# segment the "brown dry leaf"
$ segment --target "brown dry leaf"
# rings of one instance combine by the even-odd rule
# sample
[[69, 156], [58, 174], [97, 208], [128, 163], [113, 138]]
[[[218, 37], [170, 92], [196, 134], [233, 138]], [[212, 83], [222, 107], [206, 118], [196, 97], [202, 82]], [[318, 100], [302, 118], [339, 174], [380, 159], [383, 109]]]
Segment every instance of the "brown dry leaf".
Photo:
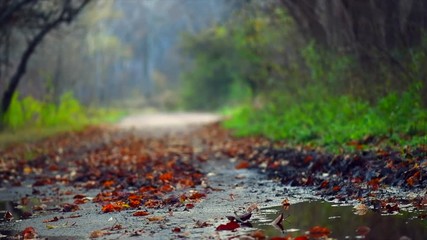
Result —
[[146, 218], [150, 221], [161, 221], [165, 219], [164, 217], [160, 216], [151, 216]]
[[149, 212], [143, 211], [138, 211], [134, 213], [133, 216], [146, 216], [150, 214]]
[[254, 203], [253, 203], [247, 208], [247, 212], [259, 211], [260, 210], [258, 204]]
[[90, 235], [90, 238], [98, 238], [103, 236], [106, 235], [106, 232], [102, 230], [97, 230], [93, 231]]
[[359, 215], [364, 215], [368, 212], [369, 208], [364, 204], [356, 204], [358, 205], [354, 206], [354, 214]]
[[262, 240], [267, 238], [266, 237], [265, 233], [261, 230], [257, 230], [253, 232], [249, 235], [252, 237], [258, 240]]
[[13, 218], [13, 216], [11, 212], [10, 211], [6, 211], [6, 213], [5, 213], [3, 218], [7, 221], [11, 221]]

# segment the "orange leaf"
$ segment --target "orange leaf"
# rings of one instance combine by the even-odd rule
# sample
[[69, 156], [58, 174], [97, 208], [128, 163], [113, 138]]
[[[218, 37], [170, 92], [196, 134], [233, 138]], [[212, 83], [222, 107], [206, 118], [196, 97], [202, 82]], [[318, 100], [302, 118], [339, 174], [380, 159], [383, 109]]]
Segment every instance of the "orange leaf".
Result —
[[129, 202], [129, 206], [131, 206], [132, 208], [136, 208], [142, 203], [138, 200], [130, 200]]
[[249, 167], [250, 165], [248, 161], [242, 161], [236, 165], [235, 168], [236, 169], [245, 169]]
[[23, 239], [33, 239], [37, 238], [37, 234], [36, 230], [32, 227], [28, 227], [23, 230], [22, 235]]
[[109, 203], [111, 204], [108, 204], [102, 207], [102, 211], [105, 213], [111, 212], [120, 211], [124, 208], [123, 207], [118, 205], [119, 204], [113, 203]]
[[104, 187], [109, 188], [113, 186], [115, 182], [114, 180], [108, 180], [104, 182], [103, 185]]
[[160, 191], [165, 192], [170, 192], [174, 190], [174, 187], [168, 184], [167, 184], [165, 185], [164, 185], [160, 187]]
[[158, 207], [163, 203], [160, 200], [150, 199], [146, 201], [144, 205], [145, 206], [149, 208], [154, 208]]
[[315, 226], [311, 228], [309, 232], [311, 237], [315, 238], [319, 238], [324, 236], [328, 236], [331, 233], [329, 229], [325, 227], [317, 226]]
[[172, 172], [168, 172], [166, 173], [165, 173], [159, 176], [159, 179], [163, 181], [169, 181], [173, 179], [173, 174]]
[[189, 198], [189, 199], [196, 200], [194, 199], [199, 199], [203, 197], [206, 197], [206, 194], [205, 193], [195, 192], [191, 194]]
[[148, 217], [146, 218], [150, 221], [160, 221], [164, 220], [164, 217], [160, 216], [150, 216], [152, 217]]
[[146, 216], [150, 214], [149, 212], [143, 211], [138, 211], [134, 213], [133, 216]]

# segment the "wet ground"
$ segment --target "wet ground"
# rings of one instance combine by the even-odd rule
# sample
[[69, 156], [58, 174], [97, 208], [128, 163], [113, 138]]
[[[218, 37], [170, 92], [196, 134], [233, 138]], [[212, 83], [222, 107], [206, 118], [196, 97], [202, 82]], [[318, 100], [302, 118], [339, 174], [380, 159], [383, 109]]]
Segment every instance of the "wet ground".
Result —
[[[242, 168], [236, 169], [238, 162], [235, 157], [215, 157], [215, 159], [194, 162], [196, 168], [205, 174], [200, 184], [190, 191], [205, 192], [206, 196], [188, 210], [186, 205], [172, 209], [164, 208], [150, 209], [150, 218], [132, 216], [133, 210], [126, 210], [119, 212], [102, 213], [99, 204], [89, 201], [81, 205], [79, 211], [63, 212], [63, 203], [72, 202], [76, 192], [83, 194], [89, 199], [93, 199], [100, 191], [77, 189], [71, 186], [61, 185], [33, 187], [34, 181], [28, 180], [18, 187], [0, 189], [0, 217], [3, 216], [0, 225], [1, 238], [11, 238], [20, 233], [27, 227], [33, 227], [41, 237], [51, 239], [85, 239], [91, 236], [109, 239], [137, 238], [150, 239], [174, 239], [179, 238], [202, 239], [220, 239], [252, 237], [259, 238], [308, 236], [313, 227], [318, 226], [328, 229], [330, 237], [336, 239], [425, 239], [427, 229], [425, 208], [415, 208], [408, 199], [424, 197], [425, 190], [407, 191], [391, 189], [380, 189], [382, 197], [404, 198], [399, 204], [399, 210], [381, 211], [371, 206], [363, 205], [354, 199], [344, 201], [334, 198], [328, 199], [336, 202], [324, 202], [325, 196], [320, 195], [314, 186], [291, 186], [283, 184], [283, 179], [267, 179], [267, 174], [253, 169]], [[166, 134], [173, 134], [191, 133], [202, 126], [219, 120], [219, 116], [208, 114], [179, 114], [138, 115], [124, 119], [118, 126], [126, 137], [129, 131], [138, 135], [161, 137]], [[239, 216], [255, 206], [258, 208], [247, 221], [237, 223], [238, 227], [231, 231], [216, 231], [219, 225], [230, 222], [226, 216]], [[286, 218], [278, 224], [271, 224], [281, 214]], [[7, 220], [6, 212], [12, 213], [13, 219]], [[96, 231], [109, 232], [107, 234], [93, 235]], [[25, 216], [27, 212], [33, 212], [32, 217]], [[195, 145], [201, 144], [198, 140], [193, 139]], [[290, 204], [283, 206], [284, 199]], [[262, 229], [262, 235], [255, 232]], [[67, 192], [71, 194], [58, 194]]]

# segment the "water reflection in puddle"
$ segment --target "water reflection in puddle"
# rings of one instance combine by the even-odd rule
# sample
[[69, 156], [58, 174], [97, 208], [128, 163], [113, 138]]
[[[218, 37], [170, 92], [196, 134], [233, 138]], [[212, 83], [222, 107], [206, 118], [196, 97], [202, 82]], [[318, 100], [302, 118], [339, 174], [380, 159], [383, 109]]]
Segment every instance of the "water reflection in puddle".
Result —
[[352, 206], [333, 206], [332, 204], [323, 202], [305, 202], [291, 205], [289, 210], [285, 211], [286, 221], [283, 221], [284, 233], [281, 233], [279, 229], [270, 224], [279, 214], [282, 210], [281, 206], [262, 209], [260, 214], [251, 219], [252, 227], [263, 230], [267, 236], [294, 236], [304, 235], [312, 226], [320, 226], [328, 228], [332, 233], [328, 236], [335, 239], [358, 239], [362, 237], [355, 231], [363, 231], [370, 230], [365, 239], [398, 239], [403, 236], [406, 236], [413, 240], [427, 238], [427, 219], [423, 220], [417, 217], [419, 214], [405, 212], [395, 215], [391, 215], [385, 216], [370, 210], [364, 216], [356, 215]]

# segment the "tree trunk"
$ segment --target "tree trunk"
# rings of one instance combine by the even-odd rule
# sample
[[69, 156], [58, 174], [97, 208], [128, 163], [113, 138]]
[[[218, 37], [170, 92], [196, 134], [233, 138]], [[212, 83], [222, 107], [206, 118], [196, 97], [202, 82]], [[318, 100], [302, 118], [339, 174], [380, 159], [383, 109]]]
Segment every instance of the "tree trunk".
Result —
[[45, 36], [61, 22], [60, 17], [58, 20], [54, 21], [41, 30], [29, 43], [26, 49], [22, 55], [20, 62], [15, 72], [10, 79], [9, 84], [2, 97], [0, 112], [0, 129], [4, 129], [4, 120], [6, 114], [9, 109], [13, 96], [14, 92], [15, 92], [22, 77], [25, 73], [27, 69], [27, 65], [29, 60], [31, 56], [34, 52], [36, 48], [42, 41]]

